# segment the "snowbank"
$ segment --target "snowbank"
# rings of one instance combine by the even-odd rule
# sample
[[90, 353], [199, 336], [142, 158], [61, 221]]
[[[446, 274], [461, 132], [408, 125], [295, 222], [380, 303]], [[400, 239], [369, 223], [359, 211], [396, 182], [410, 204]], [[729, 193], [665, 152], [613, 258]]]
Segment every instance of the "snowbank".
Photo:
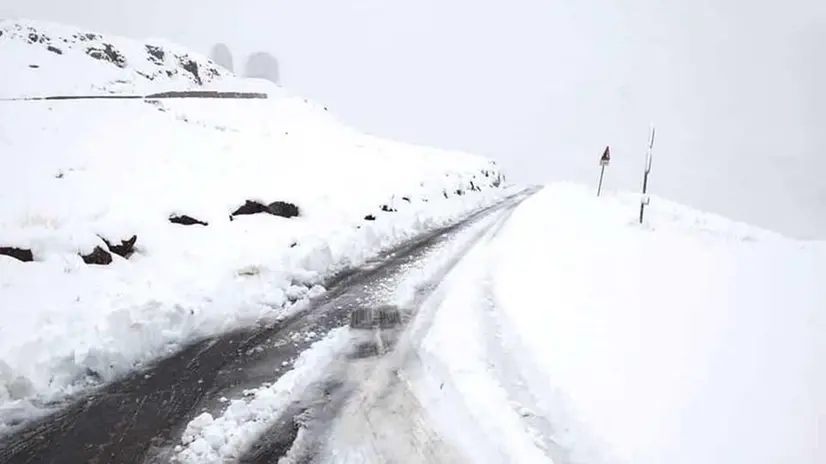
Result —
[[268, 430], [275, 419], [288, 408], [295, 399], [294, 394], [312, 388], [319, 388], [312, 383], [317, 380], [318, 373], [329, 369], [337, 354], [345, 350], [351, 339], [348, 328], [333, 329], [327, 337], [316, 342], [299, 356], [288, 371], [275, 382], [244, 392], [244, 397], [239, 399], [225, 399], [228, 405], [221, 415], [216, 418], [206, 411], [196, 417], [187, 425], [182, 438], [183, 445], [176, 445], [171, 462], [204, 464], [208, 463], [229, 462], [236, 459], [250, 447], [252, 442]]
[[513, 333], [512, 350], [519, 350], [519, 365], [531, 390], [544, 400], [544, 412], [572, 452], [572, 462], [671, 463], [826, 463], [826, 359], [826, 244], [793, 240], [654, 198], [643, 227], [635, 223], [638, 209], [634, 196], [612, 195], [596, 199], [591, 189], [561, 184], [548, 187], [518, 209], [493, 248], [490, 262], [495, 299], [501, 318], [501, 333]]
[[[200, 56], [161, 42], [146, 44], [43, 23], [1, 21], [0, 26], [1, 97], [62, 94], [137, 93], [208, 88], [267, 92], [268, 100], [186, 100], [0, 101], [0, 382], [0, 428], [32, 407], [116, 376], [196, 338], [279, 315], [310, 294], [322, 292], [322, 277], [343, 267], [356, 266], [380, 251], [422, 232], [445, 224], [505, 196], [503, 177], [494, 163], [476, 156], [404, 145], [360, 134], [337, 123], [325, 110], [265, 81], [239, 79]], [[248, 202], [259, 202], [263, 214], [232, 215]], [[115, 253], [121, 243], [134, 239], [134, 248]], [[103, 60], [88, 50], [103, 50]]]

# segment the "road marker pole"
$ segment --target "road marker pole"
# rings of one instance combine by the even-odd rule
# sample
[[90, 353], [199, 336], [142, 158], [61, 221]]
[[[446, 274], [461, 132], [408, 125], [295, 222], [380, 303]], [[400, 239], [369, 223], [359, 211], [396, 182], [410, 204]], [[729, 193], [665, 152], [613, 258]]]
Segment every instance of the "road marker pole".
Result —
[[599, 180], [598, 184], [597, 197], [600, 197], [603, 182], [604, 174], [606, 166], [610, 163], [610, 149], [607, 145], [600, 159], [599, 163], [601, 168]]
[[648, 180], [651, 169], [652, 161], [652, 153], [655, 135], [655, 127], [651, 124], [646, 154], [644, 174], [642, 188], [642, 192], [640, 200], [640, 208], [639, 223], [643, 224], [645, 206], [650, 203], [650, 199], [647, 194]]

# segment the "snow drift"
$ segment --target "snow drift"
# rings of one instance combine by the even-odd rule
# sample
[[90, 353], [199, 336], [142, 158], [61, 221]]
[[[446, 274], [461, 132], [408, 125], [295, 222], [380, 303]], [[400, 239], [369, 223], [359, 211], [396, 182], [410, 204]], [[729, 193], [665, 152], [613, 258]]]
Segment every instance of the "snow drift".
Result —
[[309, 295], [321, 293], [324, 275], [359, 264], [377, 252], [502, 198], [504, 178], [494, 163], [472, 155], [411, 146], [366, 136], [341, 125], [325, 110], [266, 81], [239, 78], [203, 57], [162, 41], [140, 42], [39, 22], [0, 21], [0, 98], [53, 95], [146, 94], [171, 90], [253, 90], [268, 94], [267, 100], [176, 100], [0, 101], [0, 391], [0, 426], [25, 416], [30, 408], [117, 376], [188, 341], [267, 317], [277, 317]]
[[596, 199], [593, 189], [558, 183], [548, 187], [519, 207], [493, 243], [446, 280], [445, 297], [424, 345], [422, 358], [429, 361], [421, 397], [445, 423], [444, 432], [478, 462], [498, 462], [496, 456], [522, 456], [521, 462], [541, 462], [550, 457], [572, 463], [689, 463], [812, 464], [826, 462], [826, 343], [826, 243], [798, 241], [653, 197], [644, 225], [637, 224], [638, 195], [608, 194]]

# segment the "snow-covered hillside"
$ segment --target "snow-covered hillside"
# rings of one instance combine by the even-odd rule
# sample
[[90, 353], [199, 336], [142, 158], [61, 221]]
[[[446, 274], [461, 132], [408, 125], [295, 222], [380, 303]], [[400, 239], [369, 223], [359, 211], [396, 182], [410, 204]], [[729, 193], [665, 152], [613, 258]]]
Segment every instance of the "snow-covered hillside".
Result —
[[611, 195], [595, 198], [593, 189], [567, 184], [551, 185], [519, 207], [490, 246], [477, 249], [447, 279], [431, 331], [423, 342], [424, 377], [419, 381], [420, 399], [472, 462], [546, 462], [547, 457], [574, 463], [687, 463], [812, 464], [826, 462], [826, 357], [826, 243], [797, 241], [654, 198], [643, 226], [637, 224], [638, 205], [635, 196]]
[[45, 92], [54, 95], [66, 94], [73, 95], [124, 92], [147, 93], [155, 91], [188, 89], [229, 78], [231, 73], [200, 55], [186, 51], [182, 47], [159, 40], [143, 43], [120, 37], [107, 36], [66, 26], [37, 21], [6, 21], [0, 21], [0, 42], [3, 48], [3, 73], [0, 97], [38, 96]]
[[2, 21], [0, 25], [0, 92], [2, 97], [153, 92], [188, 89], [251, 90], [268, 93], [267, 100], [170, 100], [0, 101], [0, 425], [44, 400], [57, 398], [99, 381], [107, 381], [142, 362], [175, 349], [184, 342], [266, 317], [278, 317], [306, 296], [322, 292], [322, 276], [355, 264], [420, 232], [442, 225], [505, 195], [504, 178], [494, 163], [476, 156], [400, 144], [363, 135], [343, 126], [323, 109], [268, 82], [240, 79], [205, 58], [159, 40], [145, 43], [45, 23]]

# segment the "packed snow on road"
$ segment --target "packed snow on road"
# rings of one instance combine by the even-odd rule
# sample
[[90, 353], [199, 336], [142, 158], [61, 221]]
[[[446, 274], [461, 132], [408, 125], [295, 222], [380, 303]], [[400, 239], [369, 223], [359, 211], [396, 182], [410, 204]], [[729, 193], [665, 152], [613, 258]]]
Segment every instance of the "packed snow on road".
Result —
[[798, 241], [653, 197], [644, 225], [637, 224], [638, 196], [617, 194], [595, 199], [592, 189], [559, 183], [548, 187], [519, 207], [496, 239], [448, 277], [442, 301], [420, 349], [424, 372], [412, 381], [422, 403], [470, 462], [707, 463], [826, 463], [826, 343], [826, 243]]
[[[572, 184], [552, 184], [528, 199], [507, 217], [495, 217], [479, 226], [481, 234], [456, 242], [421, 261], [377, 292], [388, 302], [403, 308], [415, 304], [415, 315], [390, 354], [342, 364], [341, 351], [353, 329], [342, 329], [303, 353], [291, 375], [230, 402], [223, 415], [202, 414], [189, 425], [175, 456], [178, 462], [224, 462], [233, 459], [314, 384], [344, 383], [349, 395], [323, 427], [318, 425], [311, 404], [297, 420], [298, 434], [284, 462], [305, 462], [301, 449], [313, 448], [314, 462], [362, 462], [751, 463], [823, 463], [826, 438], [819, 424], [826, 412], [826, 347], [819, 336], [825, 331], [826, 243], [798, 241], [653, 197], [644, 225], [638, 224], [638, 196], [613, 192], [596, 199], [591, 189]], [[415, 299], [435, 281], [423, 301]]]

